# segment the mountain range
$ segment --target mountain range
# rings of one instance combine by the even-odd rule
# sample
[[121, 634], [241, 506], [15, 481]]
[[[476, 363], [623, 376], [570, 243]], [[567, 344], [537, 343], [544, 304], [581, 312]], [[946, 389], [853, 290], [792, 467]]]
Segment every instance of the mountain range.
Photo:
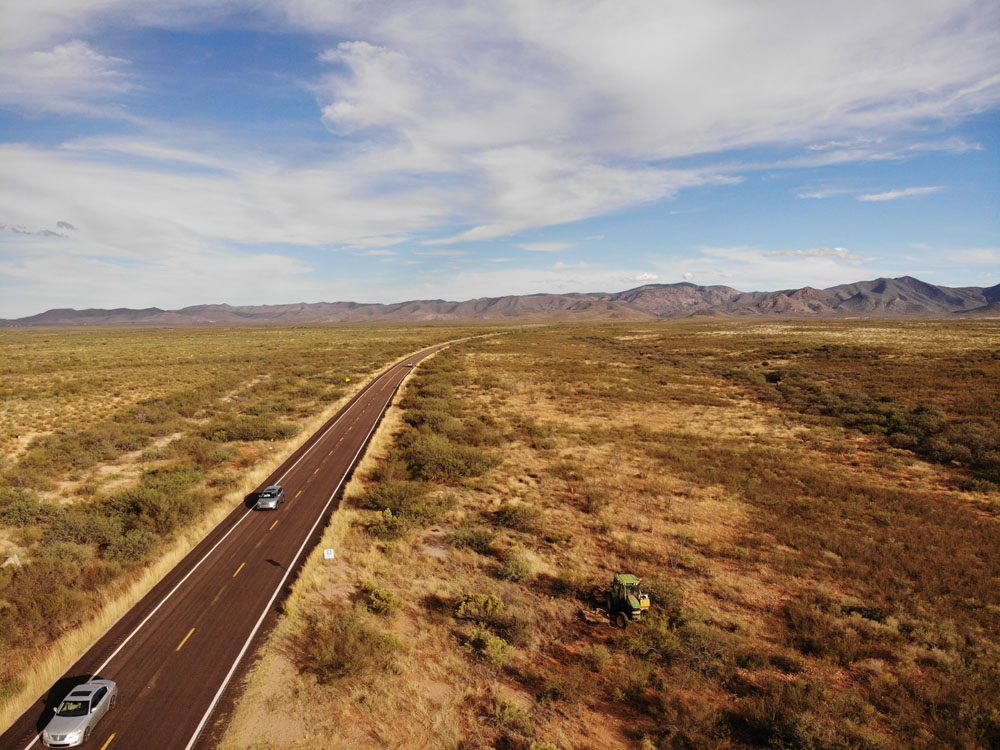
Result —
[[990, 287], [945, 287], [907, 276], [896, 278], [882, 278], [819, 289], [808, 287], [770, 292], [743, 292], [727, 286], [701, 286], [689, 283], [650, 284], [616, 293], [581, 293], [514, 295], [461, 301], [419, 300], [388, 304], [346, 302], [240, 306], [208, 303], [170, 311], [154, 307], [142, 309], [55, 309], [29, 317], [0, 321], [0, 326], [157, 325], [215, 324], [220, 325], [264, 324], [468, 321], [619, 320], [645, 320], [697, 316], [875, 317], [952, 316], [1000, 317], [1000, 284]]

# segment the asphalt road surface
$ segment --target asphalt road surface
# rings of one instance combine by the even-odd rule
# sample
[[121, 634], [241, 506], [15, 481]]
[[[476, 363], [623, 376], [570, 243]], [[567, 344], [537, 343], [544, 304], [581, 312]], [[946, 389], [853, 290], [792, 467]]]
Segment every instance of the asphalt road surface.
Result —
[[280, 484], [286, 489], [286, 501], [275, 511], [253, 511], [247, 502], [234, 510], [156, 586], [122, 618], [40, 699], [0, 737], [0, 749], [41, 748], [40, 732], [56, 706], [72, 687], [96, 675], [117, 681], [120, 692], [116, 708], [101, 719], [86, 747], [102, 750], [188, 750], [212, 747], [213, 714], [217, 719], [220, 706], [230, 703], [234, 675], [262, 632], [273, 626], [278, 608], [308, 551], [317, 543], [342, 488], [399, 385], [412, 370], [404, 365], [418, 362], [446, 344], [428, 348], [386, 370], [330, 420], [261, 485]]

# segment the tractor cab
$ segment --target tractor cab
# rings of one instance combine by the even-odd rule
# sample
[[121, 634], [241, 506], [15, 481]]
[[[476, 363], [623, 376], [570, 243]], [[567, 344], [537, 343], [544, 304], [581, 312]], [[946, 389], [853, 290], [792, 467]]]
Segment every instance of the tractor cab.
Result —
[[622, 628], [630, 621], [639, 620], [643, 617], [650, 606], [649, 596], [641, 591], [639, 578], [632, 573], [618, 573], [613, 576], [610, 592], [609, 612], [613, 621]]

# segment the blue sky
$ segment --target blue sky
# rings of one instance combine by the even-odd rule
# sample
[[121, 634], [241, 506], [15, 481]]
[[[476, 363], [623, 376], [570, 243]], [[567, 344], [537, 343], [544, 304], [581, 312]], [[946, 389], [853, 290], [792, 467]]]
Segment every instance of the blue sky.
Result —
[[0, 315], [15, 318], [56, 307], [173, 307], [212, 302], [243, 304], [349, 300], [387, 302], [418, 298], [454, 299], [547, 291], [615, 291], [647, 283], [725, 284], [745, 290], [831, 285], [879, 276], [913, 275], [937, 284], [989, 286], [1000, 282], [1000, 10], [995, 2], [905, 0], [878, 2], [584, 2], [501, 0], [492, 3], [301, 0], [197, 3], [190, 0], [8, 0], [0, 11]]

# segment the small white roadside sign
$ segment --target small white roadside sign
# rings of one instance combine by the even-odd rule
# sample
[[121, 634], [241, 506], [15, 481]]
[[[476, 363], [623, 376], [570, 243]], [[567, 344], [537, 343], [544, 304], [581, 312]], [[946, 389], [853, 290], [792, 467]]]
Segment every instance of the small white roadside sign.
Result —
[[335, 556], [335, 552], [333, 548], [324, 548], [324, 558], [328, 560], [334, 559]]

